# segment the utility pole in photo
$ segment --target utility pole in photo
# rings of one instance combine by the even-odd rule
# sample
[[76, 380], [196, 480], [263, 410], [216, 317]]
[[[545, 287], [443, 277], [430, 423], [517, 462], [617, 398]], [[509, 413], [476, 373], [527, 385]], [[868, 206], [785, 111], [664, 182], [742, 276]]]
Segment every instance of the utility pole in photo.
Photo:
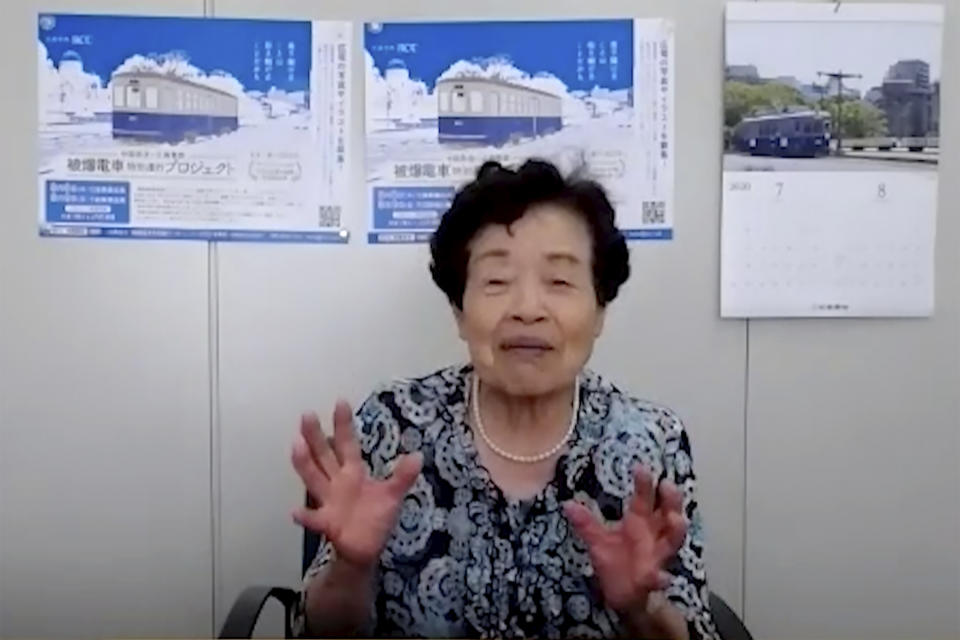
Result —
[[836, 102], [837, 106], [836, 113], [836, 121], [834, 129], [837, 142], [836, 155], [842, 155], [842, 129], [843, 125], [842, 116], [843, 92], [843, 83], [845, 79], [857, 79], [862, 78], [861, 74], [846, 73], [839, 70], [835, 72], [829, 72], [817, 71], [818, 77], [825, 77], [836, 81], [837, 87]]

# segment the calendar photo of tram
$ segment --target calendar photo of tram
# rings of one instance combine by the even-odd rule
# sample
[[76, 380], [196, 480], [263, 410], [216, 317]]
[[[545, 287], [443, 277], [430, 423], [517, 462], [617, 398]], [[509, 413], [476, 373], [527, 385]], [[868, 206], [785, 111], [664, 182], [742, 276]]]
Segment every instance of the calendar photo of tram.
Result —
[[437, 82], [438, 116], [438, 140], [442, 143], [471, 143], [501, 146], [510, 142], [541, 137], [561, 130], [563, 126], [561, 98], [550, 93], [503, 81], [481, 78], [455, 78]]
[[111, 81], [112, 97], [112, 137], [144, 141], [173, 143], [185, 141], [192, 142], [202, 137], [222, 135], [238, 130], [238, 99], [235, 95], [182, 78], [154, 73], [133, 72], [114, 75]]
[[732, 147], [742, 153], [758, 156], [801, 157], [811, 158], [827, 155], [830, 149], [831, 125], [829, 113], [804, 110], [790, 113], [777, 113], [744, 118], [734, 127], [732, 137]]
[[942, 28], [934, 12], [909, 15], [866, 6], [836, 11], [831, 7], [796, 5], [757, 6], [737, 1], [726, 19], [723, 101], [724, 168], [730, 171], [832, 172], [879, 171], [936, 172], [940, 154]]

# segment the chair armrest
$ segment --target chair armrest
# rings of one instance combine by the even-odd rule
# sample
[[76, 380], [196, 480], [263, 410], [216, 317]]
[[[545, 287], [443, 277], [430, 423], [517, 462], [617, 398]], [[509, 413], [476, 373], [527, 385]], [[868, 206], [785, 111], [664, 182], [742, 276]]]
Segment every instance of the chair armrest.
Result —
[[218, 638], [250, 638], [257, 622], [261, 611], [269, 598], [277, 599], [284, 606], [284, 632], [286, 638], [290, 638], [292, 634], [292, 614], [299, 600], [299, 593], [289, 588], [264, 586], [253, 586], [245, 589], [235, 601], [228, 614], [219, 634]]
[[709, 606], [718, 632], [723, 640], [753, 640], [752, 636], [738, 615], [729, 607], [725, 601], [712, 591], [709, 596]]

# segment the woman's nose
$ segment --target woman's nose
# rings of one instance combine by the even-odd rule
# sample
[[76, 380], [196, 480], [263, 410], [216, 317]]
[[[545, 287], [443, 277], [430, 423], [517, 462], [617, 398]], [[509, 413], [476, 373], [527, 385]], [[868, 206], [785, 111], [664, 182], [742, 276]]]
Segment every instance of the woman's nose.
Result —
[[533, 283], [521, 283], [515, 290], [512, 302], [511, 315], [514, 320], [527, 324], [541, 321], [546, 318], [546, 314], [543, 303], [543, 298], [538, 286]]

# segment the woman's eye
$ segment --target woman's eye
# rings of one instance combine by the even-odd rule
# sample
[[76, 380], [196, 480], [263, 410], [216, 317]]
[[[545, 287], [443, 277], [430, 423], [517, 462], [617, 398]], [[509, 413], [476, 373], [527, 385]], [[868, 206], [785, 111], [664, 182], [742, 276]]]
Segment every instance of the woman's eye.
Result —
[[488, 279], [486, 283], [489, 286], [501, 286], [506, 284], [506, 281], [503, 279], [499, 279], [493, 278], [495, 279]]
[[570, 282], [566, 280], [562, 279], [553, 279], [551, 282], [553, 286], [559, 286], [561, 287], [570, 286]]

